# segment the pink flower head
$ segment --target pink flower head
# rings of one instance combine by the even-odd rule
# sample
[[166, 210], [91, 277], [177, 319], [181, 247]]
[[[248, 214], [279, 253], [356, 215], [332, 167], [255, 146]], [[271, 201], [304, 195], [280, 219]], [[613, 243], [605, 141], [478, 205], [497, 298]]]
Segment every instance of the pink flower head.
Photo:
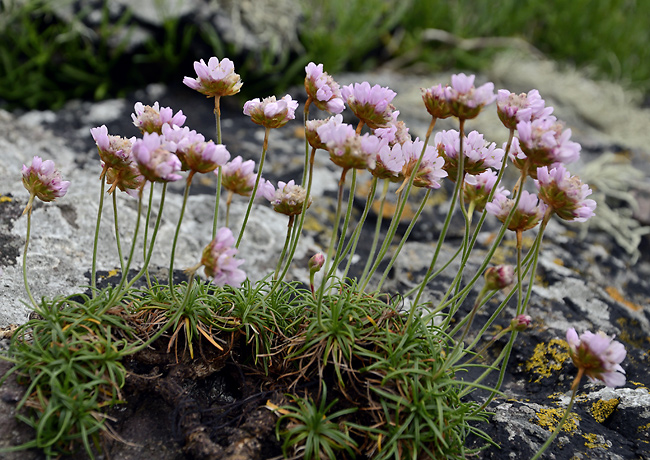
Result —
[[222, 168], [222, 185], [228, 190], [243, 196], [250, 196], [255, 184], [256, 179], [256, 175], [254, 171], [255, 166], [255, 162], [251, 160], [244, 161], [240, 155], [225, 164]]
[[[543, 217], [546, 211], [547, 207], [544, 203], [539, 201], [536, 195], [523, 190], [518, 205], [508, 226], [508, 229], [514, 231], [524, 231], [535, 227]], [[497, 217], [501, 222], [505, 222], [515, 203], [515, 199], [509, 199], [505, 193], [496, 193], [491, 203], [486, 203], [485, 208], [487, 212]]]
[[342, 124], [343, 120], [342, 115], [338, 114], [334, 116], [327, 119], [321, 120], [308, 120], [306, 123], [306, 136], [307, 140], [312, 147], [316, 149], [320, 149], [327, 150], [327, 147], [324, 142], [322, 142], [318, 133], [318, 128], [326, 124], [331, 124], [337, 126]]
[[295, 119], [295, 111], [298, 106], [298, 102], [293, 100], [289, 94], [277, 101], [274, 95], [263, 99], [262, 101], [258, 98], [248, 101], [244, 104], [243, 113], [251, 117], [252, 121], [257, 124], [269, 128], [278, 128], [283, 126], [290, 120]]
[[315, 64], [311, 62], [305, 67], [306, 75], [304, 85], [309, 97], [316, 106], [320, 109], [335, 114], [341, 113], [345, 108], [339, 85], [328, 73], [323, 71], [323, 64]]
[[[443, 169], [444, 163], [444, 159], [439, 156], [435, 148], [431, 146], [427, 146], [423, 153], [424, 143], [417, 138], [413, 141], [409, 141], [402, 144], [397, 144], [392, 147], [394, 156], [399, 156], [400, 152], [404, 159], [404, 165], [402, 169], [402, 173], [404, 177], [402, 188], [408, 179], [414, 174], [413, 186], [436, 189], [441, 187], [441, 180], [449, 174]], [[417, 171], [413, 171], [421, 155], [422, 159]]]
[[[471, 131], [464, 139], [463, 145], [464, 163], [464, 172], [468, 174], [479, 174], [490, 168], [500, 169], [504, 154], [504, 150], [496, 147], [496, 143], [489, 143], [485, 141], [483, 135], [475, 131]], [[458, 162], [460, 147], [460, 139], [459, 132], [454, 130], [438, 132], [434, 138], [434, 142], [440, 155], [445, 159], [445, 164], [444, 169], [448, 172], [451, 179], [455, 180], [458, 173]]]
[[238, 251], [234, 246], [235, 242], [231, 229], [222, 226], [216, 233], [215, 239], [205, 247], [202, 253], [201, 265], [203, 265], [206, 276], [213, 278], [213, 283], [219, 286], [229, 285], [235, 287], [239, 287], [246, 278], [246, 273], [238, 267], [245, 261], [234, 259]]
[[537, 169], [537, 180], [535, 181], [540, 198], [561, 218], [565, 220], [572, 221], [583, 222], [595, 215], [596, 202], [585, 197], [591, 195], [592, 191], [587, 184], [582, 183], [577, 176], [573, 176], [561, 165], [549, 170], [546, 166]]
[[529, 171], [534, 178], [537, 167], [549, 166], [555, 163], [562, 163], [567, 164], [575, 161], [579, 158], [581, 147], [578, 143], [570, 141], [571, 129], [565, 129], [562, 123], [558, 122], [556, 118], [552, 116], [535, 119], [531, 121], [521, 121], [516, 125], [519, 138], [519, 146], [526, 158], [515, 162], [520, 169], [528, 163]]
[[63, 181], [59, 171], [55, 169], [54, 161], [48, 160], [43, 161], [41, 157], [34, 156], [30, 167], [23, 165], [22, 170], [22, 180], [24, 186], [30, 194], [30, 199], [23, 213], [31, 211], [33, 198], [36, 197], [45, 202], [50, 202], [65, 195], [70, 185], [70, 181]]
[[141, 130], [142, 133], [155, 133], [162, 134], [162, 125], [167, 124], [181, 126], [185, 123], [186, 116], [179, 110], [175, 115], [170, 107], [159, 107], [159, 103], [156, 101], [153, 106], [144, 106], [141, 102], [137, 102], [134, 107], [135, 113], [131, 115], [134, 125]]
[[200, 173], [205, 173], [213, 171], [219, 166], [223, 166], [229, 159], [230, 155], [225, 146], [220, 144], [218, 146], [211, 141], [206, 142], [204, 136], [197, 132], [186, 127], [182, 128], [176, 126], [164, 125], [163, 132], [167, 145], [179, 158], [183, 166], [183, 170], [189, 170]]
[[106, 193], [111, 194], [117, 188], [133, 197], [137, 197], [139, 189], [142, 189], [146, 181], [144, 177], [141, 173], [136, 163], [132, 162], [127, 167], [113, 168], [108, 168], [106, 171], [106, 181], [110, 186]]
[[515, 280], [515, 274], [514, 267], [510, 265], [499, 265], [497, 266], [489, 267], [484, 274], [487, 289], [492, 290], [499, 290], [504, 289], [512, 285]]
[[594, 334], [586, 330], [580, 337], [573, 327], [567, 330], [566, 337], [569, 347], [569, 353], [575, 366], [583, 370], [592, 382], [599, 380], [609, 387], [619, 387], [625, 385], [625, 372], [620, 364], [626, 358], [626, 351], [624, 345], [601, 331]]
[[[491, 169], [477, 175], [466, 174], [465, 176], [463, 192], [465, 201], [474, 203], [474, 209], [479, 212], [483, 210], [487, 202], [488, 197], [495, 185], [498, 175], [496, 172]], [[500, 185], [496, 192], [507, 196], [510, 192]]]
[[[370, 170], [371, 174], [380, 179], [389, 179], [394, 182], [403, 181], [402, 170], [406, 162], [401, 148], [391, 148], [386, 138], [373, 136], [377, 145], [374, 149], [376, 152], [376, 163], [374, 168]], [[401, 145], [402, 144], [397, 143], [392, 146]]]
[[521, 314], [512, 319], [510, 325], [511, 330], [514, 330], [520, 332], [524, 331], [530, 327], [532, 323], [532, 319], [529, 315]]
[[444, 119], [450, 117], [452, 114], [450, 105], [448, 101], [449, 97], [449, 87], [444, 87], [440, 84], [427, 89], [421, 88], [423, 101], [428, 112], [433, 117], [437, 119]]
[[321, 270], [324, 264], [325, 260], [325, 256], [321, 253], [316, 253], [309, 259], [308, 264], [310, 274], [312, 274], [316, 273]]
[[132, 143], [136, 138], [129, 139], [118, 136], [109, 135], [106, 125], [89, 129], [91, 134], [97, 145], [100, 158], [104, 163], [106, 168], [114, 167], [115, 168], [127, 167], [132, 161], [132, 157], [131, 153]]
[[155, 133], [147, 133], [145, 132], [142, 139], [139, 139], [134, 142], [132, 150], [134, 157], [140, 171], [145, 178], [152, 182], [169, 182], [178, 180], [182, 178], [178, 173], [181, 169], [181, 163], [178, 157], [170, 151], [164, 141], [164, 137]]
[[397, 121], [397, 118], [400, 112], [396, 110], [392, 113], [393, 120], [386, 128], [375, 128], [372, 133], [381, 138], [386, 140], [391, 147], [397, 143], [403, 144], [404, 142], [412, 140], [408, 128], [403, 121]]
[[369, 139], [370, 135], [365, 135], [363, 138], [357, 134], [351, 125], [343, 123], [327, 123], [317, 128], [318, 135], [329, 151], [331, 161], [337, 165], [345, 169], [367, 169], [365, 168], [373, 169], [375, 166], [376, 151], [373, 150], [380, 144], [373, 139]]
[[372, 129], [386, 127], [393, 119], [392, 114], [394, 107], [390, 104], [396, 95], [396, 93], [387, 87], [382, 87], [378, 85], [371, 87], [368, 82], [352, 84], [342, 87], [341, 92], [348, 105], [357, 117]]
[[220, 61], [215, 57], [211, 57], [206, 65], [203, 59], [194, 62], [194, 69], [198, 75], [196, 79], [185, 76], [182, 82], [187, 86], [209, 97], [217, 97], [233, 95], [239, 92], [242, 85], [240, 77], [234, 70], [234, 64], [230, 59], [225, 58]]
[[489, 82], [477, 88], [474, 85], [475, 75], [468, 76], [462, 73], [451, 76], [451, 87], [446, 88], [445, 93], [451, 114], [461, 119], [471, 119], [476, 117], [484, 106], [493, 102], [496, 98], [494, 91], [494, 84]]
[[[296, 185], [294, 181], [292, 180], [287, 183], [280, 181], [278, 182], [278, 186], [270, 200], [269, 200], [273, 208], [276, 212], [290, 216], [294, 216], [301, 213], [307, 196], [307, 192], [302, 186]], [[307, 209], [311, 204], [312, 201], [310, 197], [307, 205]]]
[[497, 112], [500, 119], [506, 128], [511, 129], [515, 129], [519, 121], [531, 121], [534, 119], [548, 117], [553, 111], [553, 107], [545, 107], [545, 102], [541, 97], [538, 90], [534, 89], [527, 93], [516, 94], [504, 89], [497, 91]]

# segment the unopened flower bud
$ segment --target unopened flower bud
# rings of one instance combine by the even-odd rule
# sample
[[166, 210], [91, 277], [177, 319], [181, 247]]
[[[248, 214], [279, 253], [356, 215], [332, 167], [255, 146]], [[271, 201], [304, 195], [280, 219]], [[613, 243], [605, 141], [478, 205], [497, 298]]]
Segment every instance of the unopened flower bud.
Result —
[[487, 269], [484, 275], [486, 283], [486, 288], [489, 290], [498, 290], [506, 288], [513, 284], [514, 280], [514, 268], [509, 265], [498, 265]]
[[317, 253], [310, 258], [308, 264], [309, 269], [311, 274], [317, 273], [321, 270], [323, 266], [325, 261], [325, 256], [321, 253]]
[[532, 318], [528, 315], [521, 314], [523, 315], [519, 315], [512, 320], [510, 324], [511, 329], [516, 331], [521, 332], [525, 330], [530, 326], [532, 322]]

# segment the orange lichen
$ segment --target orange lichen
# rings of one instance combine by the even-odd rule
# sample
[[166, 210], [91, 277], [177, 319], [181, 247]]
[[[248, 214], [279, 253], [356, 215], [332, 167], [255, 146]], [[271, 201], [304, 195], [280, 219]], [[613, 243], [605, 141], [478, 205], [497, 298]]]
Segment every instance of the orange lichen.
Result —
[[643, 307], [639, 305], [624, 299], [623, 296], [617, 288], [612, 286], [607, 286], [605, 289], [609, 296], [614, 300], [624, 305], [634, 311], [640, 311]]

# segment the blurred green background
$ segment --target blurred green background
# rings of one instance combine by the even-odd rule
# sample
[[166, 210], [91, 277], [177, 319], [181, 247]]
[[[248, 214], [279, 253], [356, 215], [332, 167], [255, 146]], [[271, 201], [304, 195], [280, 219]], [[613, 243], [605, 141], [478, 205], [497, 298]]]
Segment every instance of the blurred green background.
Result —
[[[119, 96], [153, 82], [180, 81], [184, 75], [194, 75], [191, 62], [214, 55], [233, 59], [245, 83], [244, 97], [259, 96], [259, 90], [280, 92], [304, 79], [304, 67], [309, 61], [322, 62], [329, 73], [364, 70], [385, 66], [410, 72], [425, 72], [452, 69], [479, 71], [487, 66], [496, 53], [512, 47], [538, 51], [560, 63], [586, 69], [595, 78], [609, 79], [629, 88], [642, 91], [647, 102], [650, 91], [650, 54], [648, 24], [650, 1], [638, 0], [295, 0], [303, 6], [300, 21], [296, 25], [300, 49], [244, 51], [224, 41], [211, 25], [194, 24], [183, 19], [167, 19], [159, 30], [145, 42], [133, 48], [126, 45], [133, 17], [128, 11], [117, 20], [112, 19], [107, 5], [101, 1], [89, 2], [88, 8], [79, 8], [67, 23], [53, 13], [51, 0], [0, 0], [0, 108], [58, 108], [71, 98], [100, 99]], [[92, 14], [96, 20], [90, 30], [85, 19]]]

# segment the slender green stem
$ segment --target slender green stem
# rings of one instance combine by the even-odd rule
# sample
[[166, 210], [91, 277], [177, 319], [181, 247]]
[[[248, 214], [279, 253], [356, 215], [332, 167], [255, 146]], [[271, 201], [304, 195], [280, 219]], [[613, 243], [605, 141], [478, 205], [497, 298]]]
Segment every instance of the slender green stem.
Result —
[[191, 171], [187, 176], [184, 194], [180, 214], [176, 228], [171, 251], [169, 273], [169, 287], [171, 295], [173, 300], [175, 300], [175, 293], [173, 287], [173, 276], [175, 253], [178, 238], [187, 203], [192, 180], [195, 173], [195, 171]]
[[26, 239], [23, 253], [22, 270], [24, 283], [27, 294], [34, 308], [37, 308], [37, 304], [32, 294], [28, 283], [26, 263], [29, 244], [31, 228], [32, 203], [35, 195], [31, 194], [27, 207], [27, 220]]
[[[221, 189], [222, 171], [221, 166], [219, 166], [216, 174], [217, 178], [215, 202], [215, 206], [213, 218], [212, 235], [212, 241], [216, 237], [216, 233], [218, 224], [218, 218]], [[215, 118], [217, 139], [216, 143], [221, 145], [222, 141], [221, 124], [220, 100], [220, 96], [215, 96], [215, 106], [214, 110]]]
[[384, 185], [379, 203], [379, 207], [373, 240], [366, 264], [360, 279], [359, 283], [363, 283], [367, 276], [372, 265], [373, 260], [381, 231], [381, 227], [383, 219], [383, 212], [389, 188], [390, 182], [388, 179], [384, 179]]
[[240, 244], [244, 234], [252, 207], [253, 203], [255, 199], [258, 187], [261, 179], [264, 162], [268, 147], [268, 143], [270, 128], [266, 127], [264, 136], [263, 147], [257, 175], [254, 187], [252, 191], [248, 206], [245, 215], [235, 247], [238, 248]]
[[345, 216], [343, 226], [340, 233], [339, 241], [337, 247], [336, 254], [330, 268], [329, 272], [325, 271], [327, 280], [334, 274], [340, 263], [345, 255], [343, 250], [345, 238], [348, 230], [352, 212], [356, 185], [356, 178], [357, 174], [356, 169], [353, 169], [351, 183], [349, 193], [349, 197]]
[[343, 274], [342, 279], [346, 278], [352, 263], [356, 250], [363, 226], [367, 217], [369, 211], [375, 199], [375, 195], [377, 183], [377, 177], [373, 177], [362, 215], [357, 224], [348, 244], [343, 252], [343, 258], [349, 252], [349, 257]]
[[[277, 281], [278, 273], [279, 271], [287, 251], [288, 247], [291, 237], [295, 215], [290, 215], [287, 227], [287, 232], [284, 245], [280, 256], [274, 272], [273, 279]], [[288, 265], [290, 262], [288, 260]]]
[[[95, 232], [93, 244], [93, 250], [91, 270], [91, 294], [92, 298], [95, 298], [96, 292], [96, 277], [97, 255], [99, 235], [100, 226], [103, 208], [104, 194], [106, 180], [104, 175], [101, 180], [100, 190], [100, 194], [98, 210], [96, 222]], [[119, 234], [117, 237], [119, 238]]]
[[119, 228], [117, 206], [117, 194], [113, 191], [112, 198], [113, 204], [114, 224], [115, 234], [118, 253], [118, 256], [120, 260], [120, 267], [122, 272], [124, 272], [124, 262], [119, 233]]
[[[146, 248], [147, 248], [148, 233], [150, 220], [151, 212], [153, 201], [153, 189], [154, 183], [152, 182], [150, 186], [150, 192], [148, 201], [147, 214], [145, 221], [145, 225], [143, 247], [143, 260], [146, 260], [147, 254]], [[152, 286], [149, 274], [148, 267], [145, 272], [148, 287], [151, 289]]]
[[584, 369], [580, 367], [578, 373], [573, 383], [571, 388], [572, 392], [570, 401], [564, 414], [562, 418], [558, 423], [551, 435], [542, 446], [538, 452], [534, 456], [531, 460], [538, 460], [547, 448], [551, 445], [554, 440], [558, 435], [562, 429], [572, 410], [576, 397], [580, 382], [584, 373]]

